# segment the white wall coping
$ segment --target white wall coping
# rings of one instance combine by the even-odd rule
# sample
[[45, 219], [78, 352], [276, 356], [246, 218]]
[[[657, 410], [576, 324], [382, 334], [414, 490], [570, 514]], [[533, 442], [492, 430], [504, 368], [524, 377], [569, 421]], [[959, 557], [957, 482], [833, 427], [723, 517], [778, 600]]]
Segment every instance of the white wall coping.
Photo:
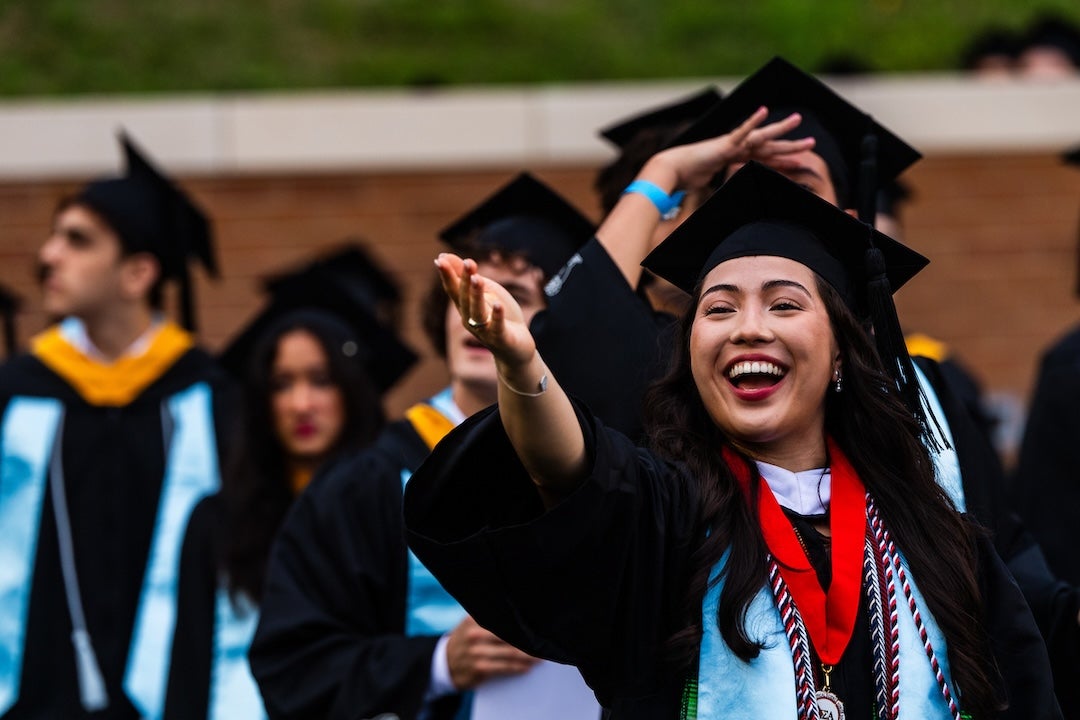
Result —
[[[693, 92], [712, 81], [726, 91], [735, 85], [736, 79], [446, 89], [421, 91], [393, 90], [108, 97], [0, 101], [0, 180], [83, 177], [116, 169], [120, 153], [110, 138], [123, 126], [163, 165], [174, 173], [203, 175], [518, 166], [600, 162], [612, 152], [594, 133], [618, 118]], [[833, 87], [924, 153], [1057, 152], [1080, 143], [1080, 79], [1051, 82], [986, 82], [954, 74], [885, 76], [831, 81]]]

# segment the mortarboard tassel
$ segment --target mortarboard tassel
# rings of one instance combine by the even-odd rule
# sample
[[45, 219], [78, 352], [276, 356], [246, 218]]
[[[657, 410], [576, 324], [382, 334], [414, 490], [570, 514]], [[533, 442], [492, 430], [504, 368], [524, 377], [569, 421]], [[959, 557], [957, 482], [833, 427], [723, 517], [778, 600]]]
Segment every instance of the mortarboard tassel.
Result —
[[935, 452], [943, 451], [942, 442], [946, 442], [935, 417], [933, 421], [938, 433], [933, 431], [925, 408], [923, 394], [915, 372], [913, 361], [908, 353], [893, 300], [891, 287], [887, 276], [884, 255], [880, 249], [872, 246], [866, 252], [865, 257], [868, 281], [866, 303], [874, 334], [874, 339], [879, 355], [889, 374], [896, 382], [903, 402], [918, 421], [927, 447]]
[[877, 151], [878, 145], [876, 136], [871, 130], [863, 136], [861, 147], [858, 184], [856, 194], [858, 218], [864, 222], [873, 226], [876, 219], [877, 180]]
[[182, 327], [193, 335], [196, 331], [193, 292], [191, 287], [192, 279], [185, 262], [181, 261], [178, 280], [179, 292], [179, 314]]
[[86, 712], [94, 712], [107, 708], [109, 704], [108, 696], [102, 674], [88, 632], [83, 628], [76, 628], [72, 634], [72, 640], [74, 647], [81, 703]]

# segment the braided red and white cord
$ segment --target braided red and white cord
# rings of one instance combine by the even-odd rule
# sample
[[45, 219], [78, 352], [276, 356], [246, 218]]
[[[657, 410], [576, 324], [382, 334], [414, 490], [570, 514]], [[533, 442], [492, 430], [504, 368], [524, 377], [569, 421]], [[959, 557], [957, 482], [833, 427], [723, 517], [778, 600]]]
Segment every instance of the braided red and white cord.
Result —
[[[888, 592], [895, 595], [895, 579], [887, 577], [894, 572], [900, 583], [919, 636], [923, 643], [925, 652], [933, 670], [940, 690], [954, 720], [962, 720], [961, 714], [929, 637], [899, 553], [880, 517], [872, 498], [867, 494], [868, 517], [872, 527], [876, 524], [880, 529], [881, 536], [884, 543], [884, 553], [881, 559], [885, 561], [890, 569], [886, 571]], [[891, 604], [896, 605], [894, 600]]]

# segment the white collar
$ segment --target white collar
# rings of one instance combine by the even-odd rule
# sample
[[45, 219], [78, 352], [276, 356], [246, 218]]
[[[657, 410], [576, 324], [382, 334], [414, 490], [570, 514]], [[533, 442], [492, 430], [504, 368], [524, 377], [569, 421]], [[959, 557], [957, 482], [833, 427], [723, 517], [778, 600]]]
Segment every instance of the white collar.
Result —
[[[61, 335], [74, 347], [87, 357], [98, 362], [107, 364], [111, 362], [94, 344], [90, 338], [84, 322], [80, 318], [69, 316], [61, 321], [59, 327]], [[119, 359], [125, 357], [136, 357], [146, 352], [158, 331], [165, 321], [163, 314], [155, 313], [152, 318], [151, 324], [121, 355]]]
[[795, 473], [780, 467], [757, 461], [757, 468], [780, 505], [799, 514], [808, 516], [825, 514], [828, 510], [831, 497], [831, 474], [828, 468], [807, 470]]

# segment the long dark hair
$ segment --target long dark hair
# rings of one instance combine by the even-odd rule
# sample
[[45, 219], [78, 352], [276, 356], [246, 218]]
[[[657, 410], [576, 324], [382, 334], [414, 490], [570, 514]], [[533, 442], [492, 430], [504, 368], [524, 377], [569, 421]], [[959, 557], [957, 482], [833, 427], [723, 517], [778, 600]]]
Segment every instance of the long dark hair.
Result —
[[[975, 717], [987, 717], [1001, 704], [990, 678], [995, 677], [988, 641], [982, 623], [982, 602], [976, 576], [975, 530], [956, 510], [935, 480], [933, 462], [921, 441], [918, 421], [906, 409], [878, 357], [870, 337], [833, 288], [817, 276], [817, 284], [840, 349], [843, 372], [843, 392], [827, 394], [825, 429], [848, 457], [880, 511], [948, 642], [948, 654], [956, 687], [962, 691], [961, 706]], [[701, 290], [697, 288], [694, 302], [682, 319], [680, 336], [669, 373], [651, 388], [645, 402], [651, 446], [661, 455], [684, 465], [701, 486], [702, 510], [698, 529], [702, 541], [690, 558], [687, 590], [667, 648], [677, 668], [691, 667], [702, 637], [701, 605], [711, 572], [725, 550], [730, 549], [716, 622], [727, 644], [736, 655], [746, 661], [756, 657], [762, 646], [748, 635], [744, 620], [750, 603], [766, 581], [766, 544], [756, 520], [758, 509], [747, 504], [732, 472], [723, 461], [718, 448], [729, 442], [708, 415], [690, 373], [689, 339]]]
[[370, 443], [385, 422], [378, 392], [361, 363], [342, 350], [359, 341], [345, 323], [327, 312], [311, 309], [301, 309], [289, 313], [269, 328], [256, 345], [245, 375], [237, 441], [224, 474], [221, 493], [225, 515], [222, 561], [231, 593], [242, 591], [257, 601], [261, 598], [266, 562], [272, 540], [294, 498], [285, 450], [275, 432], [271, 408], [272, 386], [272, 368], [281, 338], [294, 331], [303, 330], [315, 337], [326, 355], [331, 380], [340, 391], [344, 400], [345, 424], [324, 462]]

